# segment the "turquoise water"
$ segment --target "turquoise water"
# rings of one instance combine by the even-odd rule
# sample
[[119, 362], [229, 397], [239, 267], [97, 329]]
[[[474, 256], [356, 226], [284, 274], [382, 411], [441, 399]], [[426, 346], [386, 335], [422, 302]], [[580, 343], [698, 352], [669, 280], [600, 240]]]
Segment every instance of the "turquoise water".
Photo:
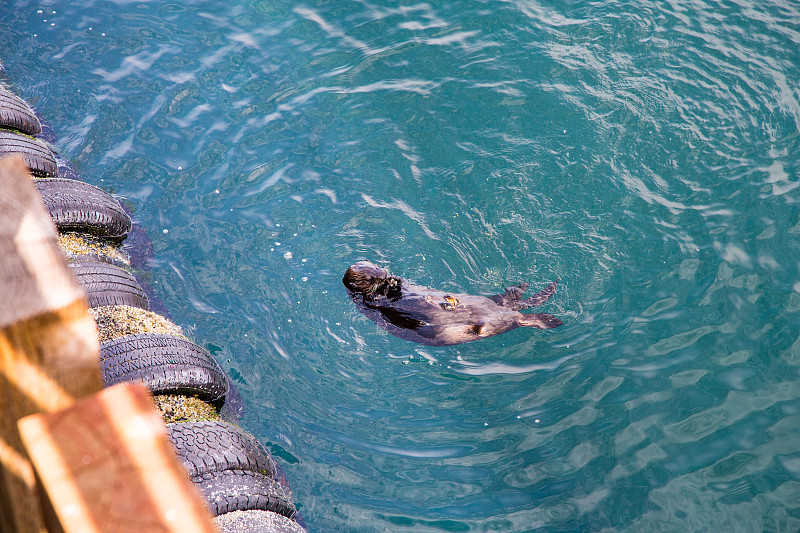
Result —
[[[800, 4], [787, 1], [506, 1], [403, 3], [336, 0], [214, 2], [7, 0], [0, 3], [1, 59], [18, 91], [36, 105], [59, 137], [55, 144], [87, 180], [123, 196], [153, 243], [142, 276], [175, 320], [213, 352], [238, 385], [246, 405], [242, 424], [270, 448], [282, 467], [309, 531], [798, 531], [800, 522]], [[555, 331], [520, 329], [480, 342], [444, 348], [428, 348], [390, 336], [357, 312], [339, 281], [348, 265], [366, 257], [415, 282], [451, 291], [490, 294], [523, 280], [537, 289], [560, 276], [557, 295], [541, 309], [565, 321]]]

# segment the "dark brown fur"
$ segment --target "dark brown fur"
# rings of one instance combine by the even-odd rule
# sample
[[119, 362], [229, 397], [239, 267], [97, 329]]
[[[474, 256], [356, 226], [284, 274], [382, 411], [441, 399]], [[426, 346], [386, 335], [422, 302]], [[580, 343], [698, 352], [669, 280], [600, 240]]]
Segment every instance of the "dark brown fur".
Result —
[[528, 284], [507, 288], [504, 294], [487, 297], [444, 292], [411, 284], [368, 261], [361, 261], [349, 267], [343, 278], [343, 282], [351, 298], [362, 313], [390, 333], [404, 339], [432, 346], [452, 345], [487, 338], [520, 327], [552, 328], [562, 325], [561, 321], [551, 315], [543, 313], [524, 314], [518, 311], [541, 305], [555, 292], [557, 282], [552, 282], [546, 289], [523, 301], [522, 296]]

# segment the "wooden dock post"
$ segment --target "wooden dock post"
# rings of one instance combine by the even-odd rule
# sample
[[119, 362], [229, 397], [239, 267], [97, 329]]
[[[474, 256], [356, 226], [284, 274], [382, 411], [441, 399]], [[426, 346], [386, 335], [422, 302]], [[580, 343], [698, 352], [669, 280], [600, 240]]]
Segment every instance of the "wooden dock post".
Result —
[[0, 396], [3, 406], [0, 426], [0, 530], [20, 533], [45, 532], [32, 469], [19, 437], [16, 420], [32, 413], [57, 410], [68, 406], [78, 397], [97, 392], [103, 387], [98, 366], [99, 345], [94, 324], [87, 312], [86, 299], [81, 287], [71, 274], [57, 244], [57, 232], [43, 206], [21, 155], [0, 159]]
[[166, 429], [145, 386], [137, 383], [123, 383], [78, 401], [72, 407], [53, 413], [31, 415], [18, 421], [21, 436], [61, 527], [65, 533], [212, 533], [216, 531], [198, 489], [193, 485], [176, 456], [166, 435]]
[[[58, 246], [56, 229], [44, 208], [21, 155], [0, 159], [0, 406], [0, 531], [7, 533], [55, 533], [62, 530], [67, 533], [134, 532], [124, 524], [147, 524], [146, 532], [215, 532], [213, 524], [196, 488], [190, 482], [167, 442], [162, 423], [154, 412], [147, 391], [140, 386], [123, 385], [102, 391], [102, 381], [99, 371], [99, 344], [95, 324], [87, 310], [85, 293], [70, 272]], [[108, 494], [116, 495], [118, 506], [127, 506], [136, 516], [123, 516], [108, 511]], [[82, 521], [74, 517], [91, 517]]]

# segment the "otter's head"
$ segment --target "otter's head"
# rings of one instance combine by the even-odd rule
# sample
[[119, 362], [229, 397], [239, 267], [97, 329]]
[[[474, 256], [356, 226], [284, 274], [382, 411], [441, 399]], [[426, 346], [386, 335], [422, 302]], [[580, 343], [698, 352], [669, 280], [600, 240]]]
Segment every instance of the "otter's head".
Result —
[[398, 279], [390, 275], [388, 271], [368, 261], [359, 261], [348, 268], [342, 280], [345, 286], [349, 291], [366, 295], [386, 292], [388, 289], [397, 286]]

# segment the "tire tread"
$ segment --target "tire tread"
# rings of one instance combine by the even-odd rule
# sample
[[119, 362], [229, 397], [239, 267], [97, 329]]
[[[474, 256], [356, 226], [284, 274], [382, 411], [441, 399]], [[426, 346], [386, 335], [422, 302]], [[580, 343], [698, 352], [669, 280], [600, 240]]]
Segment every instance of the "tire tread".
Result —
[[88, 261], [73, 261], [68, 264], [78, 280], [83, 286], [88, 298], [90, 307], [94, 308], [113, 305], [124, 305], [149, 310], [149, 301], [146, 294], [134, 276], [125, 269], [104, 262]]
[[27, 136], [18, 132], [9, 130], [0, 130], [0, 156], [15, 153], [20, 153], [24, 158], [32, 174], [37, 177], [56, 177], [58, 174], [58, 167], [54, 154], [47, 145], [35, 138]]
[[105, 191], [82, 181], [60, 178], [36, 179], [35, 184], [57, 228], [61, 231], [80, 231], [118, 242], [124, 240], [131, 228], [132, 221], [117, 199]]
[[297, 512], [296, 508], [292, 503], [281, 485], [276, 481], [258, 473], [241, 470], [226, 470], [219, 472], [212, 472], [191, 478], [198, 486], [205, 499], [210, 510], [215, 516], [239, 510], [259, 510], [272, 511], [289, 518], [294, 518]]
[[228, 384], [226, 376], [218, 364], [207, 351], [187, 339], [167, 334], [142, 333], [120, 337], [101, 344], [100, 366], [104, 381], [107, 386], [126, 381], [141, 381], [155, 394], [179, 394], [196, 396], [205, 401], [214, 402], [225, 397], [228, 391]]
[[0, 128], [6, 128], [18, 131], [31, 136], [41, 133], [41, 124], [34, 112], [27, 102], [13, 93], [4, 89], [0, 88]]
[[167, 424], [168, 436], [191, 478], [212, 471], [233, 470], [245, 470], [259, 473], [271, 478], [275, 477], [276, 467], [269, 453], [255, 437], [234, 425], [220, 421], [204, 421], [200, 422], [177, 423]]

